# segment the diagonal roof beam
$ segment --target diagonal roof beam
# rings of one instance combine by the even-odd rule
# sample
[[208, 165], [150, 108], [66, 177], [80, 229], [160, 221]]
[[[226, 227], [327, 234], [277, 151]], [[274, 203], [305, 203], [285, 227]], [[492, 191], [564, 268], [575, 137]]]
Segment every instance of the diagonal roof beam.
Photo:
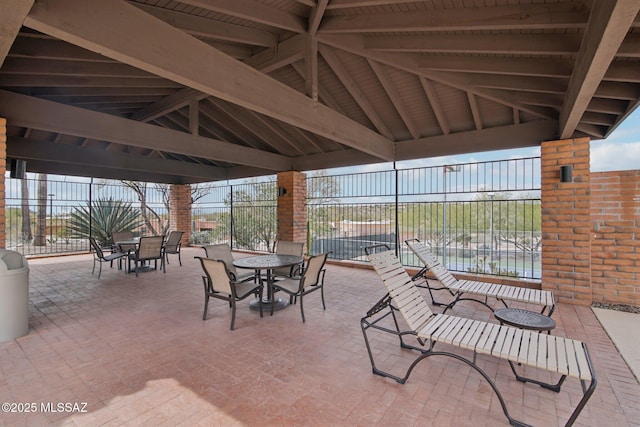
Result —
[[368, 50], [364, 48], [364, 37], [357, 35], [319, 35], [320, 42], [334, 47], [384, 64], [419, 76], [423, 76], [433, 81], [459, 89], [505, 105], [525, 111], [539, 117], [557, 119], [557, 117], [550, 117], [547, 111], [531, 106], [521, 104], [502, 93], [498, 93], [489, 89], [482, 89], [470, 84], [466, 77], [444, 72], [423, 69], [419, 68], [415, 57], [408, 57], [402, 54], [398, 54]]
[[6, 117], [8, 122], [20, 126], [60, 133], [155, 150], [171, 152], [191, 156], [262, 168], [268, 165], [273, 170], [285, 171], [290, 169], [291, 161], [287, 157], [208, 138], [201, 137], [152, 125], [53, 102], [7, 91], [0, 90], [0, 115]]
[[379, 132], [391, 140], [393, 137], [391, 132], [380, 117], [373, 106], [369, 101], [364, 93], [359, 89], [356, 81], [346, 69], [336, 54], [331, 49], [324, 45], [319, 45], [320, 51], [322, 56], [329, 65], [346, 90], [349, 92], [352, 97]]
[[[306, 41], [305, 35], [298, 35], [278, 44], [276, 48], [267, 49], [245, 60], [244, 63], [253, 67], [267, 74], [272, 71], [298, 61], [304, 57], [304, 48]], [[209, 96], [190, 88], [186, 88], [166, 98], [135, 113], [132, 118], [135, 120], [145, 121], [149, 121], [166, 114], [181, 108], [188, 104], [192, 100], [200, 100]]]
[[307, 42], [307, 38], [305, 34], [300, 34], [278, 44], [273, 48], [266, 49], [258, 53], [243, 61], [246, 64], [266, 74], [290, 64], [294, 63], [304, 58], [304, 53]]
[[423, 76], [419, 76], [420, 82], [429, 101], [429, 105], [430, 105], [441, 129], [443, 134], [450, 134], [450, 128], [441, 105], [439, 101], [436, 93], [432, 83], [427, 79]]
[[0, 15], [0, 67], [2, 66], [7, 55], [21, 28], [23, 22], [34, 2], [34, 0], [16, 0], [18, 1], [3, 2], [2, 7], [2, 12]]
[[[392, 160], [394, 155], [394, 144], [384, 137], [319, 103], [314, 103], [311, 99], [196, 39], [125, 2], [106, 2], [88, 3], [83, 0], [59, 0], [54, 7], [34, 6], [25, 21], [25, 25], [44, 33], [174, 81], [202, 92], [242, 106], [375, 156], [383, 160]], [[137, 43], [130, 43], [133, 38]]]
[[582, 43], [570, 81], [566, 97], [560, 114], [559, 125], [560, 138], [569, 138], [573, 135], [580, 120], [623, 41], [640, 9], [640, 4], [637, 0], [595, 1], [585, 32]]
[[193, 100], [200, 100], [209, 96], [190, 88], [186, 88], [180, 90], [149, 106], [134, 113], [131, 118], [135, 120], [146, 122], [153, 120], [159, 117], [181, 108], [187, 105]]
[[420, 133], [419, 129], [411, 115], [409, 110], [406, 106], [387, 72], [381, 64], [375, 61], [368, 59], [368, 63], [379, 81], [390, 100], [412, 137], [416, 139], [420, 137]]

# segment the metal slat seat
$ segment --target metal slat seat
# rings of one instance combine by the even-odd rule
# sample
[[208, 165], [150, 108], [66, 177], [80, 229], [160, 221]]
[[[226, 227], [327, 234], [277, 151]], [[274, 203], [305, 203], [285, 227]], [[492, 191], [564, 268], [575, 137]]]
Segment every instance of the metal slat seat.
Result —
[[[416, 239], [406, 240], [407, 245], [426, 267], [413, 277], [414, 281], [423, 276], [433, 304], [447, 307], [445, 311], [455, 305], [458, 301], [467, 300], [479, 302], [492, 310], [494, 309], [485, 302], [487, 297], [496, 298], [508, 307], [506, 301], [512, 301], [537, 305], [541, 305], [543, 314], [547, 311], [547, 316], [551, 316], [555, 308], [555, 300], [551, 291], [532, 289], [506, 285], [494, 284], [485, 282], [465, 280], [458, 280], [438, 261], [424, 244]], [[455, 298], [451, 303], [447, 304], [436, 302], [433, 296], [432, 290], [448, 289]], [[429, 281], [424, 274], [429, 270], [445, 288], [435, 288], [430, 286]], [[464, 294], [483, 297], [485, 301], [475, 298], [463, 297]]]
[[[381, 315], [380, 302], [360, 322], [374, 373], [392, 378], [401, 383], [406, 382], [414, 367], [422, 360], [433, 355], [450, 356], [467, 364], [480, 373], [489, 383], [499, 399], [504, 413], [512, 425], [526, 425], [510, 416], [501, 394], [493, 380], [476, 364], [476, 355], [485, 355], [508, 361], [512, 370], [518, 381], [534, 383], [558, 393], [567, 376], [580, 380], [583, 390], [583, 396], [574, 410], [566, 425], [573, 424], [595, 389], [597, 382], [586, 344], [572, 339], [544, 334], [534, 331], [446, 314], [434, 314], [418, 288], [392, 251], [384, 251], [367, 255], [381, 277], [390, 298], [386, 299], [389, 312]], [[400, 336], [401, 347], [420, 351], [420, 355], [414, 360], [402, 378], [381, 370], [376, 366], [367, 335], [369, 327]], [[561, 376], [557, 384], [546, 383], [519, 375], [514, 364], [521, 364], [550, 372]], [[433, 350], [436, 342], [473, 351], [473, 358], [467, 358], [457, 353]], [[395, 330], [380, 326], [378, 322], [390, 315], [394, 318]], [[421, 347], [408, 345], [402, 340], [405, 335], [415, 335]], [[401, 332], [395, 312], [399, 312], [408, 326], [407, 330]], [[380, 315], [375, 319], [370, 318], [375, 315]], [[517, 289], [508, 292], [521, 292]]]

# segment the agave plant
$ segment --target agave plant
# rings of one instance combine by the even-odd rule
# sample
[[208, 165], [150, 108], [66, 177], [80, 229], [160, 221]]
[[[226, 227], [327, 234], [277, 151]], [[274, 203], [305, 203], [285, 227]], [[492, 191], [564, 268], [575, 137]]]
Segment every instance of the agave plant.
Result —
[[73, 237], [82, 238], [91, 235], [103, 246], [108, 245], [111, 241], [112, 232], [131, 231], [143, 224], [140, 213], [140, 209], [133, 207], [131, 203], [110, 199], [100, 199], [93, 202], [91, 207], [88, 201], [86, 207], [75, 208], [71, 215], [69, 223], [70, 232]]

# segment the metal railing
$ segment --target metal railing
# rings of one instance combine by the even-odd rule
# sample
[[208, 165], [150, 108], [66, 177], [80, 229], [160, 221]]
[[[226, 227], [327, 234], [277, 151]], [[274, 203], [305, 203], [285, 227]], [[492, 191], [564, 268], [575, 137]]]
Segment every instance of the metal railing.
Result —
[[[307, 178], [308, 253], [313, 254], [330, 250], [332, 259], [364, 260], [364, 246], [384, 242], [396, 249], [405, 265], [419, 267], [419, 263], [404, 245], [404, 240], [412, 238], [422, 239], [451, 270], [532, 278], [541, 278], [540, 158], [535, 158], [472, 163], [330, 176], [325, 173], [310, 174]], [[168, 186], [160, 185], [84, 179], [43, 180], [37, 178], [18, 180], [5, 178], [7, 247], [31, 255], [87, 251], [88, 243], [70, 224], [78, 221], [78, 214], [84, 209], [95, 226], [100, 208], [125, 205], [139, 211], [135, 230], [139, 234], [159, 234], [167, 231], [169, 218]], [[229, 243], [232, 248], [256, 251], [273, 251], [277, 233], [277, 183], [274, 176], [235, 185], [200, 184], [192, 187], [192, 227], [191, 242], [195, 244]]]
[[424, 241], [449, 269], [456, 271], [523, 277], [537, 279], [541, 277], [541, 244], [540, 157], [522, 159], [472, 163], [354, 174], [308, 176], [307, 181], [308, 194], [309, 252], [314, 253], [330, 250], [333, 259], [364, 260], [364, 247], [372, 244], [385, 243], [395, 249], [405, 265], [419, 267], [419, 262], [403, 244], [406, 239], [417, 238]]

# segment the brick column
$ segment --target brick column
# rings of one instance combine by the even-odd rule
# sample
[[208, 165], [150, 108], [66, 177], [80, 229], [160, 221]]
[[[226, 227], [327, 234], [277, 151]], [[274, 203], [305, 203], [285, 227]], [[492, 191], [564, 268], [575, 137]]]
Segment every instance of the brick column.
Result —
[[6, 155], [7, 150], [6, 119], [4, 118], [0, 118], [0, 172], [1, 176], [0, 181], [0, 248], [6, 248], [6, 222], [5, 199], [5, 177], [7, 156]]
[[[541, 148], [542, 178], [542, 289], [553, 291], [558, 301], [582, 305], [592, 305], [591, 275], [591, 251], [590, 242], [592, 227], [590, 216], [590, 155], [589, 138], [573, 139], [543, 142]], [[566, 183], [560, 182], [560, 166], [573, 166], [573, 182]]]
[[191, 235], [191, 187], [187, 184], [172, 184], [170, 188], [170, 230], [183, 231], [184, 233], [181, 241], [183, 246], [185, 246], [189, 243]]
[[279, 172], [277, 178], [278, 188], [286, 190], [286, 194], [282, 195], [278, 192], [277, 216], [278, 218], [277, 239], [282, 240], [307, 243], [307, 223], [306, 200], [306, 174], [295, 171]]

